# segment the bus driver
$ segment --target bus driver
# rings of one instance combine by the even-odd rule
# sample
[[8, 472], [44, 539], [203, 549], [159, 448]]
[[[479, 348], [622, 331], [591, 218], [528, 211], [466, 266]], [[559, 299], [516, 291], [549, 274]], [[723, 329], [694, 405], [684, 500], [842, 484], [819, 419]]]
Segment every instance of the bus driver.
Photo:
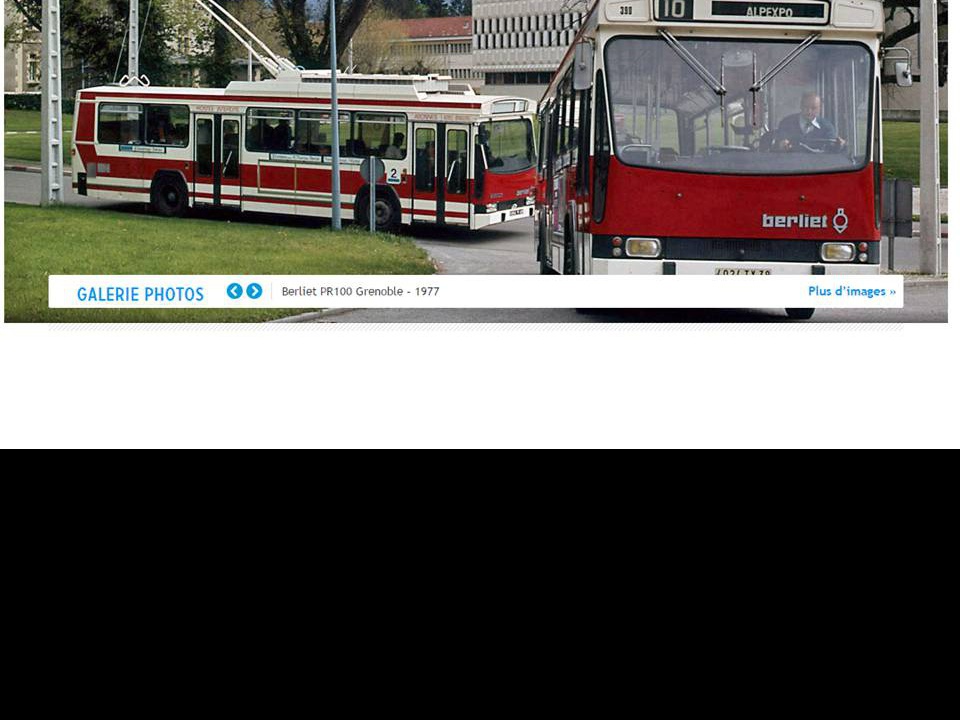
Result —
[[838, 153], [846, 146], [846, 141], [839, 137], [835, 125], [822, 116], [822, 98], [815, 92], [808, 92], [803, 95], [801, 102], [801, 112], [787, 117], [781, 122], [777, 132], [776, 149], [783, 151], [823, 151], [829, 148]]

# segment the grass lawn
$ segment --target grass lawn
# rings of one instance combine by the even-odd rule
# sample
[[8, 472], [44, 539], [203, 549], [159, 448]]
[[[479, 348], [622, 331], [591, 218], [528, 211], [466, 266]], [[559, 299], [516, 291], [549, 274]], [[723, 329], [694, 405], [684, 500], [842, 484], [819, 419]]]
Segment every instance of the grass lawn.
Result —
[[[41, 158], [40, 152], [41, 138], [39, 134], [33, 135], [10, 135], [11, 132], [39, 132], [41, 123], [41, 115], [39, 111], [5, 110], [4, 115], [5, 121], [4, 158], [39, 163]], [[63, 119], [63, 151], [65, 160], [69, 158], [72, 139], [73, 121], [73, 116], [65, 115]]]
[[197, 219], [168, 219], [91, 209], [65, 207], [49, 209], [7, 204], [5, 208], [5, 322], [259, 322], [297, 314], [298, 310], [164, 310], [48, 309], [48, 275], [79, 274], [177, 275], [207, 274], [221, 275], [432, 274], [435, 270], [426, 254], [407, 239], [352, 230], [335, 233], [327, 229], [279, 226]]
[[[919, 185], [920, 165], [920, 123], [884, 122], [884, 164], [886, 177], [891, 178], [912, 179], [915, 185]], [[941, 187], [947, 187], [948, 167], [948, 125], [944, 123], [940, 124], [941, 147]]]

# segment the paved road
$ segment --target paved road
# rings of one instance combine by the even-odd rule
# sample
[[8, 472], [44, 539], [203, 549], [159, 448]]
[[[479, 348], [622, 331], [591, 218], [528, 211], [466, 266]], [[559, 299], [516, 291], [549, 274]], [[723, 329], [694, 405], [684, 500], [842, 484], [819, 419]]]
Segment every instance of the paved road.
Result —
[[[335, 313], [325, 318], [321, 322], [352, 323], [624, 323], [749, 323], [789, 322], [782, 310], [614, 310], [579, 313], [573, 310], [501, 309], [497, 310], [359, 310]], [[538, 274], [538, 267], [534, 257], [532, 221], [527, 220], [475, 233], [435, 228], [418, 228], [410, 234], [436, 260], [442, 272], [452, 274]], [[851, 322], [860, 323], [926, 323], [947, 321], [947, 284], [943, 282], [925, 283], [907, 287], [905, 309], [901, 311], [877, 310], [819, 311], [813, 321], [823, 323]], [[5, 197], [8, 202], [37, 204], [40, 193], [39, 175], [7, 171], [5, 175]], [[120, 206], [77, 196], [70, 190], [68, 203], [141, 212], [142, 205]], [[913, 263], [917, 255], [916, 241], [899, 240], [896, 255], [905, 263]], [[262, 218], [248, 214], [243, 219], [254, 222]], [[279, 222], [296, 223], [297, 219], [277, 218]]]

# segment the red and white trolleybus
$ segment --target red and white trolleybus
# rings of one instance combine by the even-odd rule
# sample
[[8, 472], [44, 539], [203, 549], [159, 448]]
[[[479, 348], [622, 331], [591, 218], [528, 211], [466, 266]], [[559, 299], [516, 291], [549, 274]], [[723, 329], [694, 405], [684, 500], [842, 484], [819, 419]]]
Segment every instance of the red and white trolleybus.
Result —
[[331, 71], [285, 70], [275, 79], [253, 82], [235, 82], [221, 90], [153, 87], [137, 85], [84, 88], [77, 96], [73, 149], [74, 189], [81, 195], [120, 201], [143, 199], [164, 216], [182, 215], [190, 206], [207, 205], [238, 210], [323, 217], [332, 216], [332, 122], [339, 122], [343, 218], [369, 223], [369, 187], [359, 172], [362, 161], [375, 156], [383, 161], [387, 172], [377, 190], [376, 222], [380, 230], [395, 230], [402, 224], [433, 223], [474, 229], [533, 216], [536, 188], [535, 103], [521, 98], [476, 96], [469, 87], [452, 85], [450, 79], [438, 76], [339, 75], [339, 118], [331, 118]]
[[880, 269], [882, 163], [880, 97], [880, 44], [885, 20], [881, 0], [599, 0], [592, 10], [541, 104], [542, 135], [537, 250], [543, 273], [668, 275], [877, 274]]

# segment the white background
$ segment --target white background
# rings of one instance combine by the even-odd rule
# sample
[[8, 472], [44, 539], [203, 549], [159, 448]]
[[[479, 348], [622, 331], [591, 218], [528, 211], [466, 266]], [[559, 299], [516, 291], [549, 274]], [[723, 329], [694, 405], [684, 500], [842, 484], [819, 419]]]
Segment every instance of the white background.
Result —
[[[550, 448], [824, 446], [844, 448], [958, 446], [958, 307], [951, 292], [950, 326], [821, 326], [805, 324], [750, 326], [294, 326], [235, 327], [229, 326], [0, 326], [0, 444], [4, 447], [209, 447], [448, 447], [496, 446]], [[958, 119], [951, 128], [951, 145], [957, 149]], [[955, 192], [949, 214], [960, 219]], [[954, 162], [949, 185], [960, 187]]]

